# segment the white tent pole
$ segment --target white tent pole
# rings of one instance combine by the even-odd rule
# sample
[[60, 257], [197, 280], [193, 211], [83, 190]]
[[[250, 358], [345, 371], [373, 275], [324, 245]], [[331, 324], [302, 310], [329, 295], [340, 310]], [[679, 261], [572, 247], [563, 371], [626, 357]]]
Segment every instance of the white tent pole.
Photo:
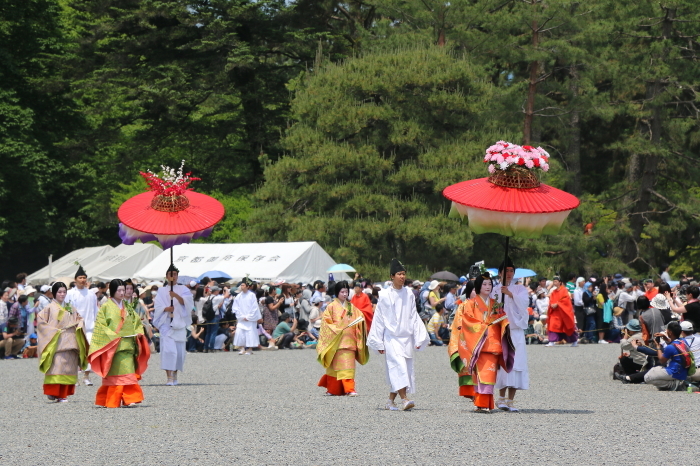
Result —
[[49, 280], [50, 282], [53, 277], [52, 272], [52, 255], [53, 254], [49, 255]]

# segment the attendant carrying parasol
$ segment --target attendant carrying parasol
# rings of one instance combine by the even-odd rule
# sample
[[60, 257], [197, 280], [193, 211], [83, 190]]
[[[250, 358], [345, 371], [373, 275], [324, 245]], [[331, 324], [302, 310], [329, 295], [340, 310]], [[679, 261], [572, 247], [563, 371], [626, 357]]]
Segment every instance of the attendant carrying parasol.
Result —
[[[161, 177], [151, 172], [140, 172], [149, 185], [149, 191], [133, 197], [122, 204], [117, 213], [120, 221], [119, 234], [123, 243], [130, 245], [139, 239], [143, 242], [158, 241], [164, 249], [170, 248], [171, 256], [171, 268], [174, 268], [173, 246], [189, 242], [194, 239], [209, 236], [215, 224], [223, 218], [225, 210], [219, 201], [209, 196], [191, 191], [189, 186], [192, 181], [199, 180], [188, 173], [183, 173], [184, 159], [178, 171], [165, 166], [161, 167], [163, 171]], [[174, 284], [171, 280], [171, 292]]]

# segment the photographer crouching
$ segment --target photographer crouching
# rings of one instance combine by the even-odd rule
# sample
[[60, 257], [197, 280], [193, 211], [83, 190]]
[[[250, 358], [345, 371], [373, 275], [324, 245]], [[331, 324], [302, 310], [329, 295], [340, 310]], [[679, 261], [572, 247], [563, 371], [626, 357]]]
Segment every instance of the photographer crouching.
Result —
[[672, 391], [683, 391], [687, 389], [686, 379], [690, 369], [694, 374], [695, 366], [692, 362], [692, 355], [685, 340], [681, 338], [682, 333], [681, 326], [678, 322], [670, 322], [666, 329], [666, 333], [654, 333], [654, 340], [658, 346], [657, 350], [641, 345], [636, 341], [631, 342], [637, 351], [658, 358], [660, 365], [652, 368], [647, 372], [644, 378], [645, 383], [656, 386], [659, 390]]

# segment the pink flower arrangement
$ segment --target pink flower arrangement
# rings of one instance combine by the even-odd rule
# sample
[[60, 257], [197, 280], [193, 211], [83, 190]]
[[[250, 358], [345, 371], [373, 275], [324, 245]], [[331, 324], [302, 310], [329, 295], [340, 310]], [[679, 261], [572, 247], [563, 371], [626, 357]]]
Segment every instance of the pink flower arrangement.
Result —
[[184, 159], [178, 171], [174, 169], [166, 166], [161, 166], [162, 172], [160, 176], [155, 174], [149, 170], [148, 172], [140, 172], [141, 176], [146, 180], [150, 190], [159, 195], [170, 197], [184, 194], [189, 188], [190, 182], [201, 179], [196, 177], [191, 177], [191, 172], [183, 173], [184, 163]]
[[511, 143], [503, 141], [499, 141], [487, 149], [485, 155], [484, 162], [489, 164], [489, 173], [493, 174], [497, 170], [507, 170], [513, 167], [520, 167], [528, 169], [538, 169], [547, 172], [549, 168], [549, 155], [543, 148], [539, 147], [535, 148], [527, 145], [521, 146]]

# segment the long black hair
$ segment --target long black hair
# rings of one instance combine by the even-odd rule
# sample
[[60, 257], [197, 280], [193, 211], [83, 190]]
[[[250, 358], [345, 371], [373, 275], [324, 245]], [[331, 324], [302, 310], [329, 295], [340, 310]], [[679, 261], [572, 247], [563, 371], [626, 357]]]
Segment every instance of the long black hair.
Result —
[[109, 283], [109, 285], [110, 297], [114, 297], [119, 286], [124, 286], [125, 288], [125, 284], [123, 280], [116, 278]]

